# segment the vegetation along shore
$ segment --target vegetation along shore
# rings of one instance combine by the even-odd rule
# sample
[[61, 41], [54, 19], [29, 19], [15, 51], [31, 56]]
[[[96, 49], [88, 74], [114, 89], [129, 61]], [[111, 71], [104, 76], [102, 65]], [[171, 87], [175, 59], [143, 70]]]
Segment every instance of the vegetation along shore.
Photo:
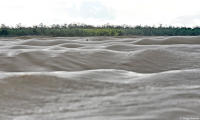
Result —
[[1, 24], [0, 31], [0, 36], [2, 37], [23, 36], [29, 35], [48, 36], [58, 36], [63, 37], [84, 36], [127, 36], [131, 35], [152, 36], [196, 36], [200, 35], [200, 27], [193, 27], [195, 28], [187, 27], [172, 27], [174, 26], [163, 27], [161, 24], [159, 27], [145, 26], [134, 26], [134, 27], [126, 25], [108, 25], [96, 26], [81, 24], [73, 24], [55, 25], [47, 26], [42, 24], [30, 27], [24, 27], [20, 24], [19, 24], [15, 27], [10, 27], [3, 24]]

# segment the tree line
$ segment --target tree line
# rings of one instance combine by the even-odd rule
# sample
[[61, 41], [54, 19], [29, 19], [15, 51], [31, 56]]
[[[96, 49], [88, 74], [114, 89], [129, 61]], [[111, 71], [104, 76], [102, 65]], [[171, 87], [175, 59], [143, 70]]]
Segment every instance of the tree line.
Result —
[[20, 24], [16, 25], [16, 27], [10, 27], [3, 24], [2, 24], [0, 28], [0, 35], [1, 37], [18, 36], [29, 36], [33, 35], [44, 36], [58, 36], [63, 37], [84, 36], [129, 36], [133, 35], [150, 36], [195, 36], [200, 35], [200, 27], [196, 27], [192, 28], [188, 27], [175, 27], [171, 26], [167, 27], [164, 27], [160, 25], [159, 27], [145, 26], [133, 26], [135, 27], [124, 25], [109, 25], [95, 26], [83, 24], [68, 24], [60, 25], [56, 24], [49, 26], [48, 26], [41, 24], [35, 26], [29, 27], [24, 27]]

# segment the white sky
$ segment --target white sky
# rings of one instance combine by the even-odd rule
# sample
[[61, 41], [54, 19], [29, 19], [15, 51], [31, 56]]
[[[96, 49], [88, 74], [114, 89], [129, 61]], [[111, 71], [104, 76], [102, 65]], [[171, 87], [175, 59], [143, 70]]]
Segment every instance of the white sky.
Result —
[[181, 26], [189, 26], [191, 27], [196, 26], [200, 26], [200, 0], [0, 0], [0, 24], [3, 24], [15, 26], [18, 23], [22, 23], [22, 25], [29, 26], [38, 24], [42, 22], [47, 25], [53, 24], [76, 23], [83, 23], [96, 25], [105, 24], [107, 23], [121, 25], [121, 24], [136, 25], [153, 25], [157, 26], [160, 24], [166, 25]]

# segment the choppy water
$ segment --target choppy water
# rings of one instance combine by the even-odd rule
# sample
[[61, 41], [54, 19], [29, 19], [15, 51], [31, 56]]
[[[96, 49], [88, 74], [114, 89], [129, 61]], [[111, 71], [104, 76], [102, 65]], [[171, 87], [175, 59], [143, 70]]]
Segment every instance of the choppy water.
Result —
[[28, 37], [23, 37], [19, 38], [0, 38], [0, 120], [189, 120], [191, 119], [200, 120], [200, 37], [150, 37], [120, 38], [104, 37], [74, 38]]

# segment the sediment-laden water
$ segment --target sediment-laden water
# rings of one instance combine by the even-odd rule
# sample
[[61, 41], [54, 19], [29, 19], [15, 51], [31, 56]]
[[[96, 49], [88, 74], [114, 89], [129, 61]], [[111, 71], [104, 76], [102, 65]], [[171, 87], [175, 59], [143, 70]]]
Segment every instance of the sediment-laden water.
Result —
[[117, 37], [91, 37], [85, 38], [81, 37], [67, 38], [39, 37], [22, 37], [16, 38], [0, 38], [0, 120], [189, 120], [191, 119], [200, 120], [200, 37]]

